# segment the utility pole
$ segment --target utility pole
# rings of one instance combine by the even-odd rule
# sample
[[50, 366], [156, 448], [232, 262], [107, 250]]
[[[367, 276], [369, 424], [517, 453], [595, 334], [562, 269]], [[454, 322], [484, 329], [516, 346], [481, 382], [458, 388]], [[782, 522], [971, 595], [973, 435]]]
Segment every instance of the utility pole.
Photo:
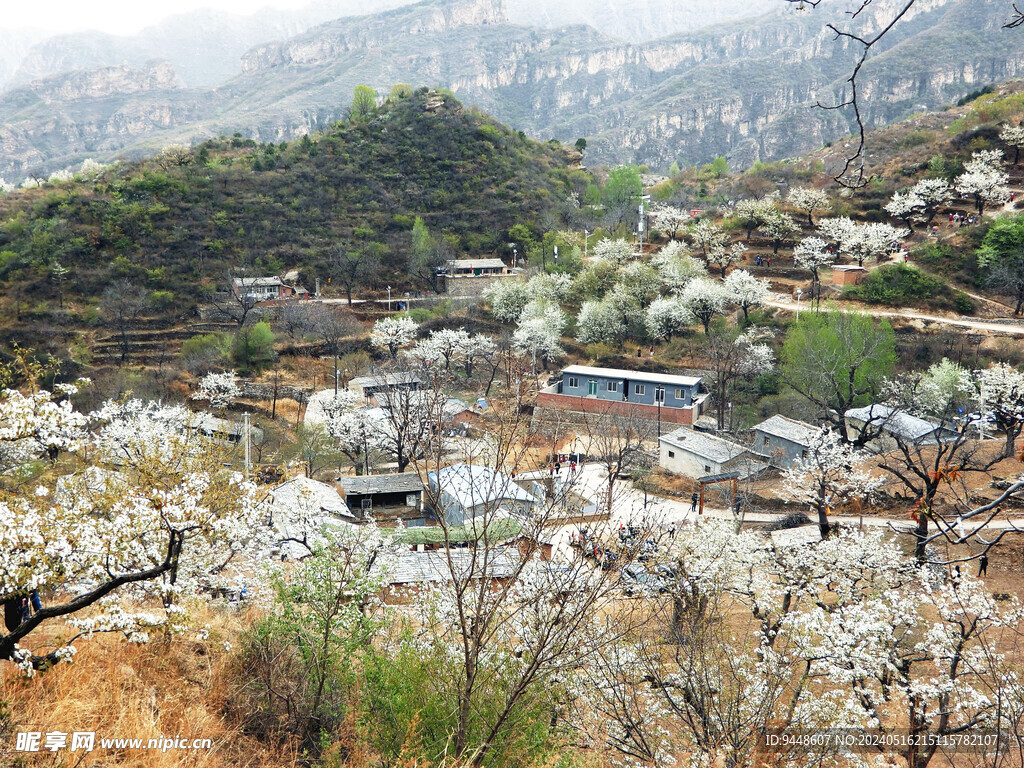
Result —
[[338, 356], [337, 353], [334, 357], [334, 393], [336, 399], [338, 395], [339, 381]]
[[247, 478], [251, 471], [251, 451], [250, 428], [250, 414], [246, 412], [243, 416], [244, 444], [244, 467]]

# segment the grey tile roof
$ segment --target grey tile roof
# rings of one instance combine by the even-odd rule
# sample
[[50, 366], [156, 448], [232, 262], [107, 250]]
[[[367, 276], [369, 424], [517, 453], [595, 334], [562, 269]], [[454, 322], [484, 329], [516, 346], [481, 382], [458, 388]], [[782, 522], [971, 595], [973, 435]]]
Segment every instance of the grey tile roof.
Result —
[[338, 480], [346, 494], [362, 495], [378, 493], [423, 492], [423, 486], [418, 473], [385, 474], [356, 476], [342, 476]]
[[749, 452], [745, 447], [724, 439], [702, 433], [686, 428], [682, 428], [659, 438], [661, 442], [700, 457], [709, 459], [717, 463], [723, 463]]
[[[448, 563], [449, 554], [455, 571], [462, 578], [472, 575], [487, 573], [488, 578], [508, 578], [514, 573], [521, 560], [521, 555], [515, 548], [491, 548], [489, 552], [486, 573], [483, 566], [483, 552], [464, 548], [419, 552], [405, 551], [400, 553], [388, 572], [387, 579], [391, 584], [410, 584], [436, 582], [448, 582], [451, 578], [451, 570]], [[475, 553], [476, 561], [472, 561]]]
[[308, 510], [316, 509], [326, 514], [350, 519], [354, 516], [334, 486], [304, 477], [299, 477], [282, 483], [270, 492], [272, 500], [271, 507], [272, 512], [290, 510], [301, 504]]
[[418, 382], [422, 384], [422, 378], [414, 372], [399, 371], [401, 372], [378, 374], [366, 376], [355, 377], [350, 380], [350, 387], [354, 385], [362, 388], [371, 387], [378, 387]]
[[440, 491], [449, 495], [465, 510], [484, 504], [505, 499], [513, 499], [533, 504], [537, 503], [537, 499], [506, 476], [488, 467], [460, 463], [431, 472], [429, 478], [436, 483]]
[[903, 437], [909, 440], [918, 440], [942, 430], [942, 426], [897, 410], [884, 405], [874, 404], [870, 406], [852, 409], [845, 412], [844, 416], [847, 420], [851, 418], [866, 423], [870, 422], [874, 426], [880, 428], [893, 435]]
[[478, 259], [462, 259], [449, 261], [448, 264], [451, 268], [462, 269], [489, 268], [505, 268], [505, 263], [499, 258], [482, 258]]
[[751, 429], [788, 440], [807, 447], [820, 429], [804, 422], [779, 415], [775, 415], [756, 425]]

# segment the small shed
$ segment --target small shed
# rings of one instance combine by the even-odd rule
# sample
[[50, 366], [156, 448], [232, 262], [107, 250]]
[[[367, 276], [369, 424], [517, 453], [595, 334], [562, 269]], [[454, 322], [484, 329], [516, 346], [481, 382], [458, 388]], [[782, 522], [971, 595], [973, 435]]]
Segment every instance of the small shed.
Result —
[[788, 467], [805, 457], [813, 440], [820, 430], [812, 425], [777, 414], [753, 427], [754, 441], [753, 450], [766, 457], [775, 467]]
[[867, 269], [863, 267], [855, 265], [834, 265], [832, 268], [832, 285], [841, 286], [856, 285], [862, 282], [868, 273]]
[[367, 516], [372, 514], [375, 518], [402, 519], [408, 524], [413, 523], [418, 520], [422, 523], [422, 510], [423, 484], [418, 474], [414, 472], [405, 473], [352, 476], [344, 476], [337, 479], [344, 493], [346, 503], [350, 511], [358, 518], [365, 520]]
[[659, 438], [659, 465], [667, 471], [693, 478], [699, 478], [709, 475], [741, 471], [745, 476], [765, 469], [764, 461], [750, 450], [734, 442], [686, 428], [681, 428]]
[[368, 400], [378, 394], [394, 392], [407, 389], [416, 390], [422, 389], [424, 385], [423, 379], [416, 373], [409, 371], [400, 371], [356, 377], [351, 379], [349, 383], [349, 390]]

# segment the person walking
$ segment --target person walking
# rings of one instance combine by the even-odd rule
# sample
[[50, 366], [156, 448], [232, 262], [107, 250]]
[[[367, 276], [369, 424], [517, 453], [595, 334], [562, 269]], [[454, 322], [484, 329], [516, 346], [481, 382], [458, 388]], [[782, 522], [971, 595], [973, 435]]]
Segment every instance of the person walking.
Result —
[[987, 574], [988, 560], [987, 554], [983, 554], [979, 560], [979, 569], [978, 576], [980, 577]]
[[697, 493], [693, 493], [691, 496], [691, 513], [696, 513], [699, 497]]

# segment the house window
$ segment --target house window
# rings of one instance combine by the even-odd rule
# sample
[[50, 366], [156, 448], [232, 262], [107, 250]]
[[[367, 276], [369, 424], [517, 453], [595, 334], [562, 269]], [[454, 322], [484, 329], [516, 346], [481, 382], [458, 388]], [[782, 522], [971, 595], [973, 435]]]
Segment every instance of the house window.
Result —
[[801, 457], [802, 459], [806, 459], [808, 454], [809, 453], [805, 450], [804, 449], [801, 453]]
[[579, 381], [578, 377], [568, 377], [568, 386], [571, 388], [577, 388], [579, 385]]
[[596, 395], [597, 393], [598, 385], [596, 380], [588, 380], [588, 395]]
[[668, 457], [670, 458], [674, 458], [675, 456], [675, 452], [671, 450], [669, 450], [668, 453]]
[[685, 390], [677, 388], [675, 391], [675, 399], [680, 401], [685, 400]]
[[617, 393], [619, 389], [619, 382], [608, 381], [606, 386], [607, 392]]
[[766, 447], [770, 447], [770, 438], [766, 436], [764, 439], [763, 445]]
[[708, 465], [704, 465], [704, 470], [705, 472], [710, 474], [711, 470], [711, 467]]
[[646, 388], [645, 385], [639, 384], [635, 384], [635, 394], [640, 395], [645, 395]]
[[658, 386], [655, 390], [655, 403], [663, 403], [665, 399], [665, 388]]

